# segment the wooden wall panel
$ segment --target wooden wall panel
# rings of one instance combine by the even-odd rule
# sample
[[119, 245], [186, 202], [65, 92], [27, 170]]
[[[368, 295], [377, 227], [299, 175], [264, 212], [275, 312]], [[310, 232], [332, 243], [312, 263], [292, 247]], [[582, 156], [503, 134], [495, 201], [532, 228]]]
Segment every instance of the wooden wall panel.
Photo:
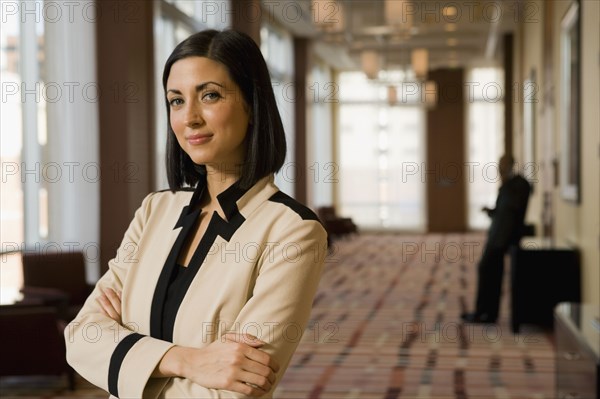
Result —
[[426, 170], [422, 171], [426, 177], [427, 185], [427, 208], [428, 232], [462, 232], [467, 230], [467, 213], [465, 178], [465, 134], [463, 80], [463, 69], [441, 69], [429, 72], [429, 80], [436, 81], [438, 88], [438, 104], [427, 112], [426, 155]]

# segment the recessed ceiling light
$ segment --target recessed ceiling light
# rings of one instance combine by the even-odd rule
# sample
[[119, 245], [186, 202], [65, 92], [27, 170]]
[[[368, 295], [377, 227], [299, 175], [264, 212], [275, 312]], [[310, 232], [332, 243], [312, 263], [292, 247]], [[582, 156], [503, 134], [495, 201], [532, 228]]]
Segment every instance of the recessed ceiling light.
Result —
[[447, 41], [447, 45], [450, 46], [456, 46], [458, 42], [459, 41], [455, 38], [448, 38]]
[[453, 32], [457, 30], [456, 24], [452, 23], [447, 23], [445, 26], [445, 31], [449, 32]]

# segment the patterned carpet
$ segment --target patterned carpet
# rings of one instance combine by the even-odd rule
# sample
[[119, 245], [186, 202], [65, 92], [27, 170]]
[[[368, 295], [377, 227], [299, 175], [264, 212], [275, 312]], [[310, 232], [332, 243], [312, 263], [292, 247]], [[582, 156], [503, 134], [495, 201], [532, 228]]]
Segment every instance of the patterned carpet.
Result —
[[[471, 310], [476, 284], [476, 268], [483, 244], [482, 234], [409, 236], [364, 234], [346, 241], [337, 242], [323, 276], [313, 309], [311, 325], [306, 332], [288, 370], [276, 392], [276, 397], [287, 398], [521, 398], [554, 398], [554, 347], [552, 334], [526, 326], [518, 336], [511, 333], [508, 321], [508, 297], [504, 295], [499, 325], [463, 325], [459, 320], [460, 313]], [[504, 293], [508, 286], [505, 278]]]
[[[310, 324], [288, 369], [275, 394], [277, 398], [295, 399], [306, 398], [380, 398], [384, 399], [403, 398], [554, 398], [554, 346], [552, 333], [524, 325], [521, 334], [515, 336], [508, 327], [508, 295], [503, 298], [499, 325], [464, 325], [458, 320], [461, 312], [471, 310], [476, 284], [476, 268], [483, 244], [483, 234], [424, 235], [363, 234], [334, 243], [315, 301]], [[25, 387], [19, 380], [1, 379], [0, 397], [106, 397], [104, 393], [78, 378], [77, 392], [64, 391], [65, 380], [30, 379]], [[504, 293], [509, 288], [505, 278]]]

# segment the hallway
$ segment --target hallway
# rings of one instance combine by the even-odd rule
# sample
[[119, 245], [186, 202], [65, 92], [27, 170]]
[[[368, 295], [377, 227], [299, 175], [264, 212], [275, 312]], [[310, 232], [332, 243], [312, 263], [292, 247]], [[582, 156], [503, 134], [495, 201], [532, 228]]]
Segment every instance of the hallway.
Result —
[[[121, 379], [129, 397], [152, 397], [143, 391], [162, 358], [147, 359], [132, 338], [87, 347], [87, 333], [79, 335], [88, 351], [69, 349], [75, 341], [63, 333], [87, 298], [94, 303], [107, 281], [124, 296], [118, 303], [127, 329], [131, 321], [143, 327], [135, 339], [170, 341], [183, 346], [198, 347], [196, 339], [214, 339], [192, 324], [240, 320], [245, 310], [259, 309], [260, 316], [250, 318], [262, 331], [243, 331], [263, 336], [277, 323], [288, 336], [271, 341], [273, 355], [290, 367], [278, 374], [274, 398], [521, 398], [600, 397], [600, 0], [433, 1], [433, 0], [1, 0], [0, 67], [3, 87], [0, 168], [0, 316], [4, 316], [0, 338], [0, 398], [106, 397]], [[220, 195], [250, 175], [265, 179], [268, 175], [280, 192], [267, 203], [300, 204], [318, 215], [333, 242], [321, 280], [295, 277], [290, 268], [281, 268], [275, 281], [268, 277], [267, 256], [253, 256], [247, 278], [231, 291], [242, 296], [238, 300], [222, 289], [229, 256], [256, 247], [252, 240], [230, 241], [235, 235], [216, 233], [205, 236], [224, 241], [224, 259], [216, 266], [213, 281], [193, 275], [181, 291], [175, 290], [178, 304], [188, 303], [191, 314], [165, 312], [162, 300], [173, 286], [167, 260], [173, 267], [185, 237], [170, 249], [168, 239], [186, 208], [152, 207], [136, 213], [150, 193], [198, 189], [206, 166], [230, 164], [230, 157], [191, 158], [221, 141], [212, 138], [217, 130], [201, 112], [226, 103], [216, 99], [243, 100], [231, 115], [219, 108], [218, 122], [237, 127], [233, 167], [222, 167], [227, 176], [207, 193]], [[528, 278], [514, 277], [517, 300], [511, 302], [511, 277], [507, 258], [498, 325], [462, 324], [461, 313], [474, 311], [477, 268], [487, 235], [483, 232], [495, 224], [491, 209], [506, 188], [498, 161], [504, 154], [515, 162], [505, 175], [522, 176], [532, 187], [517, 226], [548, 252], [542, 257], [525, 255], [514, 269]], [[249, 52], [226, 46], [233, 55], [225, 59], [194, 45], [195, 56], [217, 62], [220, 79], [200, 63], [195, 68], [188, 95], [212, 82], [225, 91], [211, 94], [215, 102], [173, 101], [172, 57], [193, 35], [244, 36]], [[211, 389], [211, 394], [190, 394], [190, 397], [231, 397], [232, 384], [254, 383], [248, 371], [234, 362], [229, 367], [239, 372], [224, 385], [217, 379], [192, 388]], [[245, 214], [242, 207], [258, 203], [254, 199], [230, 201], [226, 207], [216, 196], [217, 219], [239, 227], [261, 212]], [[174, 212], [166, 228], [143, 230], [126, 240], [138, 214], [158, 222], [163, 211]], [[303, 273], [323, 268], [323, 257], [306, 256], [306, 267], [285, 255], [281, 261]], [[526, 324], [516, 336], [510, 316], [529, 315], [523, 320], [544, 319], [554, 331]], [[189, 340], [157, 334], [167, 322], [175, 335], [175, 318]], [[167, 375], [177, 375], [171, 385], [192, 385], [187, 366]], [[278, 233], [279, 219], [256, 219], [260, 231]], [[80, 313], [100, 322], [98, 340], [111, 322], [97, 311]], [[95, 384], [76, 376], [76, 390], [67, 390], [67, 375], [73, 367]], [[264, 243], [281, 243], [281, 249], [305, 240], [293, 239], [290, 233]], [[174, 104], [188, 104], [188, 118], [175, 119]], [[221, 298], [223, 303], [190, 297], [210, 291], [209, 299]], [[264, 173], [254, 174], [255, 166], [273, 163]], [[192, 284], [207, 284], [210, 288], [188, 291]], [[255, 54], [236, 68], [234, 65], [251, 52]], [[316, 218], [302, 210], [302, 222]], [[237, 210], [242, 217], [230, 218], [228, 210]], [[300, 343], [296, 352], [284, 341]], [[211, 306], [205, 317], [196, 311]], [[55, 261], [61, 254], [74, 261]], [[34, 254], [44, 261], [29, 263]], [[149, 370], [136, 378], [144, 364]]]
[[[484, 240], [482, 234], [419, 235], [364, 234], [345, 241], [337, 242], [327, 264], [313, 308], [311, 321], [288, 370], [276, 393], [276, 397], [301, 398], [554, 398], [554, 351], [552, 334], [527, 325], [518, 336], [510, 332], [508, 295], [503, 296], [500, 324], [496, 325], [462, 325], [458, 315], [471, 307], [476, 285], [476, 268]], [[504, 292], [508, 291], [508, 279], [505, 279]]]
[[[555, 353], [552, 333], [525, 324], [519, 336], [510, 331], [507, 294], [503, 297], [500, 323], [496, 325], [463, 325], [459, 320], [460, 313], [470, 308], [476, 285], [475, 270], [485, 238], [481, 233], [459, 234], [400, 235], [366, 233], [335, 242], [327, 263], [314, 304], [309, 325], [282, 381], [275, 392], [274, 398], [302, 399], [349, 398], [363, 399], [422, 398], [539, 398], [553, 398], [555, 389], [554, 360]], [[76, 392], [67, 392], [63, 378], [52, 377], [3, 378], [2, 397], [107, 397], [103, 391], [78, 378]], [[291, 325], [285, 329], [290, 339], [296, 339], [298, 330]], [[504, 292], [509, 292], [508, 279], [505, 277]]]

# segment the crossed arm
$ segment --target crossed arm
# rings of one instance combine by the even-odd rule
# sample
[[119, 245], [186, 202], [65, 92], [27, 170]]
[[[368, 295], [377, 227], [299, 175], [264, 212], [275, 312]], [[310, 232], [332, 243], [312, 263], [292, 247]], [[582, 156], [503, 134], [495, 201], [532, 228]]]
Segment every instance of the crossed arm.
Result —
[[[182, 377], [207, 388], [224, 389], [250, 396], [260, 396], [270, 391], [275, 381], [275, 376], [279, 369], [279, 365], [273, 357], [259, 349], [266, 343], [248, 334], [227, 333], [220, 339], [203, 348], [194, 348], [175, 345], [167, 351], [153, 372], [151, 377]], [[96, 300], [103, 314], [121, 325], [121, 299], [120, 292], [116, 292], [111, 288], [106, 288]]]
[[[270, 395], [287, 366], [298, 344], [298, 340], [289, 340], [285, 334], [285, 326], [294, 325], [303, 329], [308, 322], [312, 302], [324, 263], [326, 251], [321, 250], [326, 242], [326, 234], [320, 223], [312, 221], [278, 223], [278, 230], [271, 232], [279, 244], [294, 243], [302, 249], [299, 257], [290, 262], [283, 251], [276, 251], [271, 247], [266, 248], [256, 267], [257, 273], [251, 296], [243, 306], [233, 323], [231, 333], [224, 335], [208, 345], [200, 347], [183, 347], [139, 333], [121, 320], [126, 304], [121, 302], [120, 294], [129, 271], [130, 243], [138, 245], [152, 208], [152, 193], [143, 202], [126, 233], [114, 259], [109, 262], [109, 269], [96, 285], [95, 289], [76, 318], [65, 329], [68, 362], [87, 380], [119, 397], [150, 397], [161, 391], [168, 383], [166, 377], [177, 377], [171, 387], [178, 396], [215, 397], [240, 397]], [[257, 334], [261, 340], [244, 334], [240, 326], [263, 322], [269, 325], [268, 334]]]

